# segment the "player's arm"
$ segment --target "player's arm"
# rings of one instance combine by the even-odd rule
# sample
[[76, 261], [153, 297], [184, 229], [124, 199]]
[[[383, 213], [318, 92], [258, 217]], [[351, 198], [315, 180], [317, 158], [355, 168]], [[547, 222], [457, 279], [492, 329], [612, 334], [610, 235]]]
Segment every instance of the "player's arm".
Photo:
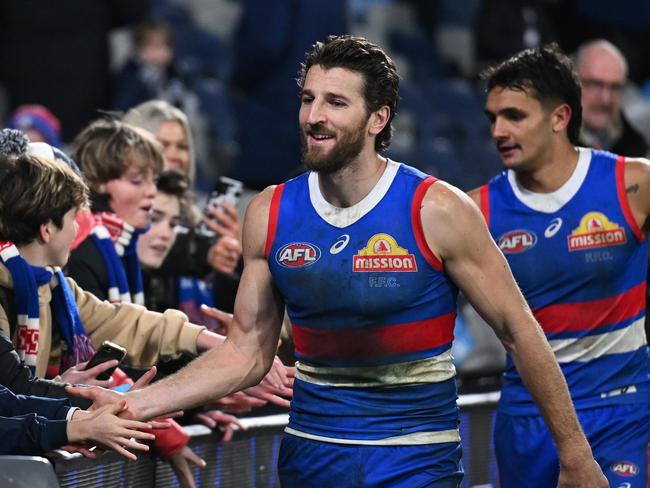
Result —
[[490, 236], [480, 211], [470, 198], [458, 190], [438, 181], [429, 188], [422, 205], [421, 216], [427, 242], [434, 253], [443, 261], [446, 271], [479, 313], [491, 326], [511, 355], [522, 378], [538, 406], [556, 442], [562, 470], [561, 479], [581, 482], [575, 486], [608, 486], [598, 466], [593, 459], [591, 450], [578, 423], [565, 380], [548, 343], [514, 280], [507, 262]]
[[633, 216], [640, 229], [647, 233], [650, 229], [650, 160], [642, 158], [627, 158], [625, 168], [625, 190]]
[[235, 303], [234, 316], [226, 341], [212, 349], [175, 374], [144, 389], [127, 394], [128, 406], [138, 418], [153, 418], [176, 410], [194, 407], [222, 397], [238, 390], [258, 384], [273, 363], [282, 322], [284, 307], [279, 293], [272, 282], [271, 274], [264, 255], [269, 208], [273, 190], [269, 188], [252, 200], [245, 217], [243, 242], [245, 265]]

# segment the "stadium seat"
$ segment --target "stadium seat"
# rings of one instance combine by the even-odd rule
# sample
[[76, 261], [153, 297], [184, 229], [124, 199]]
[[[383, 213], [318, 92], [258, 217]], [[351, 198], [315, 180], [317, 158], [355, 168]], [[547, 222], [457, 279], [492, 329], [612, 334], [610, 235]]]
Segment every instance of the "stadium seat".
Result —
[[59, 487], [58, 481], [52, 466], [45, 458], [36, 456], [0, 456], [0, 486], [9, 488], [10, 487], [48, 488]]

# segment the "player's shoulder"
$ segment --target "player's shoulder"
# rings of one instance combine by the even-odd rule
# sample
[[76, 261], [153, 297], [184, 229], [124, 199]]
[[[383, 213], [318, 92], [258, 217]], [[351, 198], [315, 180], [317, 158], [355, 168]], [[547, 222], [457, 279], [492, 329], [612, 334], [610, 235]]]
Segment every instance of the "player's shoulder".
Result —
[[[456, 219], [465, 215], [474, 213], [478, 210], [471, 197], [456, 187], [444, 181], [438, 180], [430, 186], [423, 200], [422, 207], [423, 216], [431, 217], [436, 219], [436, 221], [442, 220], [452, 222]], [[427, 220], [423, 219], [424, 223]]]
[[472, 201], [477, 205], [480, 207], [481, 193], [483, 186], [482, 186], [475, 188], [467, 192], [467, 194]]
[[244, 228], [249, 231], [255, 229], [259, 230], [264, 229], [265, 231], [268, 222], [269, 216], [278, 185], [274, 185], [266, 188], [253, 197], [247, 207], [244, 219]]
[[247, 209], [247, 213], [257, 213], [261, 211], [267, 211], [270, 207], [279, 185], [272, 185], [267, 187], [252, 198]]
[[650, 160], [646, 158], [638, 157], [625, 157], [625, 171], [628, 172], [628, 171], [644, 173], [650, 172]]
[[650, 160], [643, 158], [625, 158], [624, 176], [626, 187], [632, 185], [640, 185], [646, 189], [650, 189]]

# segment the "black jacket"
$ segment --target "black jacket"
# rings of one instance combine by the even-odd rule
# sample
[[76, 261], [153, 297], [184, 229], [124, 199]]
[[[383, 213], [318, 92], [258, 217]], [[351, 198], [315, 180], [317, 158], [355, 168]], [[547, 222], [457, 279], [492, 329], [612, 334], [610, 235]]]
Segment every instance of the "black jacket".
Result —
[[41, 453], [68, 444], [66, 415], [70, 409], [70, 404], [66, 400], [24, 396], [16, 396], [8, 388], [0, 387], [0, 435], [3, 439], [0, 443], [0, 454], [31, 455]]
[[[644, 138], [628, 121], [624, 113], [621, 112], [622, 131], [620, 136], [617, 140], [612, 142], [610, 148], [595, 148], [598, 149], [605, 149], [615, 154], [630, 157], [646, 157], [648, 153], [649, 148], [648, 144]], [[591, 146], [580, 138], [578, 145], [587, 147]]]

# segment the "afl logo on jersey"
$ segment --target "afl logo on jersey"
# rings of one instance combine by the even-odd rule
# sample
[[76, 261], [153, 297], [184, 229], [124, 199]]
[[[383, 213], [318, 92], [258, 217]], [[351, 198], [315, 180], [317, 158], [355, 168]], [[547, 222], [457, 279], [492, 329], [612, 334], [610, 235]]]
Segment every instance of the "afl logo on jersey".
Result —
[[317, 246], [307, 243], [290, 243], [279, 249], [276, 255], [276, 260], [281, 266], [292, 268], [297, 268], [309, 266], [318, 261], [321, 256], [321, 251]]
[[497, 243], [499, 247], [504, 254], [513, 254], [522, 252], [534, 247], [537, 242], [537, 235], [531, 231], [523, 230], [515, 230], [510, 231], [498, 238]]
[[628, 477], [635, 476], [640, 472], [639, 467], [633, 463], [629, 461], [618, 461], [613, 463], [610, 468], [612, 472], [616, 473], [620, 476]]

